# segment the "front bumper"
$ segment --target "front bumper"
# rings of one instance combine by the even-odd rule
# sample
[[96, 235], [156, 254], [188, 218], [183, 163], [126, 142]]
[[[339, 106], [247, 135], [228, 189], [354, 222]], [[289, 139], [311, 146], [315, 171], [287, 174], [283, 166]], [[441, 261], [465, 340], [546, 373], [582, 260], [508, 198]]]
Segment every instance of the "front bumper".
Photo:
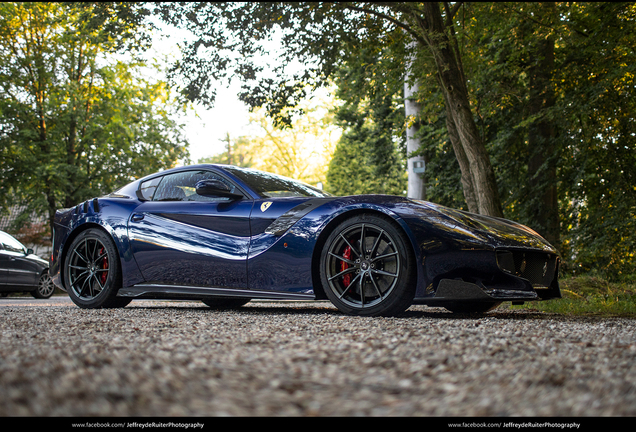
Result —
[[450, 302], [501, 302], [505, 301], [520, 302], [561, 298], [558, 280], [560, 259], [556, 254], [533, 250], [504, 249], [495, 251], [479, 253], [470, 260], [464, 261], [467, 265], [460, 265], [440, 274], [427, 288], [427, 295], [415, 299], [416, 304], [439, 305]]

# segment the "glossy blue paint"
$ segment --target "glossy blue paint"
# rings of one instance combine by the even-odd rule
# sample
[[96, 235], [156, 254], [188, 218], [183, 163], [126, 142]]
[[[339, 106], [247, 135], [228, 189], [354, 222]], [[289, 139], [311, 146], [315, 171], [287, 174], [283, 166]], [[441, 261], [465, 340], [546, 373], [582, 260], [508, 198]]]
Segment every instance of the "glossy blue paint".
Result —
[[250, 200], [214, 203], [210, 202], [144, 202], [134, 209], [128, 225], [128, 236], [133, 255], [146, 282], [176, 284], [199, 286], [224, 286], [232, 288], [247, 288], [247, 259], [250, 242], [250, 214], [253, 202]]
[[[462, 279], [469, 273], [478, 283], [487, 279], [496, 288], [507, 285], [518, 291], [532, 291], [532, 286], [513, 275], [502, 272], [496, 254], [500, 249], [537, 251], [558, 256], [557, 251], [530, 229], [510, 221], [468, 214], [433, 204], [394, 196], [370, 195], [343, 197], [267, 197], [258, 192], [257, 185], [247, 183], [248, 173], [218, 165], [195, 165], [160, 172], [131, 183], [113, 194], [83, 203], [71, 209], [58, 211], [55, 222], [54, 245], [50, 271], [54, 283], [64, 289], [62, 269], [68, 246], [79, 232], [90, 227], [99, 227], [111, 235], [118, 251], [122, 270], [122, 291], [134, 296], [154, 290], [169, 292], [171, 285], [177, 291], [206, 294], [253, 292], [256, 298], [281, 293], [319, 295], [322, 291], [314, 288], [321, 244], [334, 226], [350, 215], [370, 212], [383, 215], [401, 228], [410, 242], [417, 268], [416, 301], [425, 301], [434, 297], [442, 279]], [[216, 173], [244, 195], [244, 199], [213, 202], [143, 200], [139, 193], [140, 184], [172, 174], [196, 170]]]

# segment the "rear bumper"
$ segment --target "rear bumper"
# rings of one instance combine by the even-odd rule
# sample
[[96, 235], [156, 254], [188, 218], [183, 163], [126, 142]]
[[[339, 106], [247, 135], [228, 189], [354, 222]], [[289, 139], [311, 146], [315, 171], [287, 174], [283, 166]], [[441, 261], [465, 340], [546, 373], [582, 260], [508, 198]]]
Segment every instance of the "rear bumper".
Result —
[[53, 239], [53, 248], [49, 265], [49, 274], [54, 285], [61, 290], [66, 291], [61, 276], [61, 267], [62, 269], [61, 255], [64, 246], [63, 241], [67, 238], [69, 229], [56, 223], [54, 226]]

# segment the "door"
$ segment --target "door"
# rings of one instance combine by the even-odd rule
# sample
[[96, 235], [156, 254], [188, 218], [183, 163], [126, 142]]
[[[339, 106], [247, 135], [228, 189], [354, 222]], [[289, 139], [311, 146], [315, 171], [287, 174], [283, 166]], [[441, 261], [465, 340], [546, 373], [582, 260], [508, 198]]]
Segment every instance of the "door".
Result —
[[0, 241], [0, 289], [7, 284], [8, 271], [10, 260], [10, 255], [5, 251], [3, 246]]
[[149, 180], [140, 186], [140, 192], [147, 200], [136, 208], [129, 221], [128, 228], [132, 252], [146, 282], [187, 286], [212, 287], [247, 288], [247, 258], [250, 240], [250, 214], [253, 202], [250, 198], [234, 199], [219, 197], [207, 197], [196, 194], [195, 184], [202, 179], [218, 179], [230, 187], [231, 191], [239, 191], [235, 185], [220, 175], [210, 171], [199, 170], [180, 172]]
[[2, 284], [19, 288], [36, 287], [40, 275], [41, 267], [27, 258], [27, 250], [21, 243], [11, 236], [2, 232], [0, 235], [0, 241], [3, 245], [0, 249], [0, 276], [2, 276]]

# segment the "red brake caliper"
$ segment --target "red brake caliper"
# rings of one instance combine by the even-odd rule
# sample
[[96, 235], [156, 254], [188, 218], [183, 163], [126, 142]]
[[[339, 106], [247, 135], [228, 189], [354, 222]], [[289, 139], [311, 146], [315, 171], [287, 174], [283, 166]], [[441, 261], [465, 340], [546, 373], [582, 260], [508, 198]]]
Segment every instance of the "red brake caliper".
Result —
[[[101, 283], [104, 284], [106, 281], [108, 274], [108, 272], [102, 272], [100, 276]], [[102, 267], [102, 269], [108, 269], [108, 256], [105, 256], [103, 260]], [[101, 248], [100, 252], [99, 250], [99, 255], [103, 254], [104, 252], [104, 248]]]
[[[349, 286], [351, 281], [351, 274], [349, 273], [343, 276], [343, 283], [345, 287], [345, 288]], [[347, 246], [344, 251], [343, 256], [345, 259], [349, 260], [351, 257], [351, 247]], [[341, 266], [341, 271], [344, 271], [349, 268], [349, 264], [345, 263], [347, 262], [342, 261]]]

